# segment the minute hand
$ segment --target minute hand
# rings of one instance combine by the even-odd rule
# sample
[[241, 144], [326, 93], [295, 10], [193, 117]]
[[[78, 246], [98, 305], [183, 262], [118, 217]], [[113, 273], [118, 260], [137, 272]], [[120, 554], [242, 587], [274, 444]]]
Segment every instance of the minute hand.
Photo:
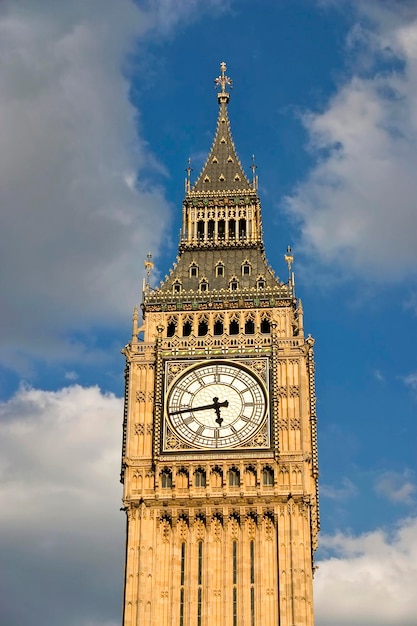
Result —
[[229, 403], [226, 399], [225, 401], [221, 402], [215, 402], [212, 404], [202, 406], [198, 407], [191, 407], [171, 412], [170, 411], [170, 415], [180, 414], [184, 413], [200, 411], [204, 410], [215, 409], [215, 410], [219, 407], [227, 407]]

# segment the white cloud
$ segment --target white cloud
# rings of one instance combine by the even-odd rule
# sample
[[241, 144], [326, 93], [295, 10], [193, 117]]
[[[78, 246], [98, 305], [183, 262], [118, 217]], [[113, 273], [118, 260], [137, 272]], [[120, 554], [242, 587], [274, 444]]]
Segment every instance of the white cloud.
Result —
[[411, 373], [404, 377], [403, 379], [405, 384], [410, 387], [413, 391], [417, 391], [417, 372], [411, 372]]
[[62, 329], [76, 329], [95, 318], [95, 323], [111, 322], [136, 299], [141, 250], [158, 247], [168, 213], [167, 204], [158, 188], [145, 190], [140, 178], [136, 189], [126, 183], [126, 176], [143, 169], [149, 152], [136, 133], [137, 115], [129, 100], [129, 83], [123, 75], [125, 59], [135, 40], [151, 26], [151, 19], [130, 0], [74, 1], [70, 3], [21, 2], [5, 3], [0, 12], [0, 123], [3, 131], [0, 152], [0, 187], [2, 268], [3, 320], [0, 339], [5, 351], [4, 362], [10, 362], [12, 352], [33, 351], [47, 356], [58, 347], [77, 352], [81, 348], [65, 345]]
[[[28, 355], [51, 359], [83, 356], [83, 344], [68, 340], [68, 336], [86, 328], [115, 324], [138, 301], [143, 259], [149, 249], [156, 253], [169, 222], [169, 207], [161, 189], [149, 182], [151, 170], [164, 170], [141, 137], [140, 117], [130, 101], [130, 84], [125, 72], [131, 55], [138, 50], [138, 43], [152, 36], [160, 38], [180, 22], [198, 16], [199, 2], [137, 3], [131, 0], [74, 0], [70, 2], [6, 0], [0, 6], [0, 125], [3, 133], [0, 148], [0, 227], [2, 313], [0, 362], [8, 366], [23, 367]], [[200, 9], [220, 8], [227, 2], [212, 0]], [[148, 71], [143, 57], [134, 71]]]
[[415, 479], [411, 471], [404, 471], [403, 473], [393, 472], [386, 472], [377, 479], [375, 486], [376, 492], [395, 503], [412, 504], [414, 501], [414, 495], [416, 491]]
[[345, 501], [349, 498], [356, 496], [358, 492], [356, 485], [348, 478], [344, 477], [342, 480], [342, 484], [338, 486], [323, 484], [320, 485], [320, 492], [321, 496], [334, 500], [340, 500]]
[[375, 369], [373, 373], [375, 378], [378, 382], [385, 382], [385, 378], [384, 376], [379, 369]]
[[[417, 213], [415, 205], [417, 182], [415, 167], [417, 160], [417, 11], [410, 8], [406, 13], [396, 8], [398, 4], [389, 2], [378, 5], [364, 2], [357, 5], [361, 15], [372, 19], [372, 26], [360, 26], [361, 56], [350, 80], [342, 84], [323, 112], [306, 114], [304, 121], [310, 140], [310, 148], [318, 160], [307, 177], [285, 201], [287, 210], [299, 221], [304, 249], [332, 267], [357, 276], [390, 281], [416, 272], [417, 264]], [[381, 60], [396, 62], [396, 69], [381, 71]]]
[[415, 626], [415, 581], [417, 577], [417, 519], [409, 519], [403, 521], [391, 536], [381, 530], [375, 531], [355, 537], [341, 533], [331, 536], [322, 536], [320, 543], [321, 547], [332, 551], [335, 556], [319, 562], [315, 580], [316, 626], [364, 626], [368, 624], [374, 626]]
[[[124, 515], [119, 511], [122, 491], [119, 483], [122, 413], [122, 400], [109, 394], [103, 395], [98, 388], [83, 388], [77, 385], [52, 392], [23, 388], [6, 403], [0, 405], [0, 547], [3, 571], [0, 583], [0, 603], [2, 607], [2, 623], [10, 625], [31, 623], [35, 626], [46, 624], [81, 625], [118, 623], [121, 601], [121, 588], [123, 580], [123, 551]], [[20, 592], [23, 587], [25, 591], [24, 600]]]

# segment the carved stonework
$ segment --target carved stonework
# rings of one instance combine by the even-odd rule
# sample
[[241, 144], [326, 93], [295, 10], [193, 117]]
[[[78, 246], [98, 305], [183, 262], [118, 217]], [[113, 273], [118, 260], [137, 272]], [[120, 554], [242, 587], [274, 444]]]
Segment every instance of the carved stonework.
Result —
[[185, 361], [182, 362], [178, 361], [174, 361], [172, 362], [168, 361], [166, 365], [166, 385], [168, 386], [172, 381], [175, 378], [185, 369], [190, 366], [190, 363]]
[[160, 524], [160, 533], [161, 531], [162, 542], [167, 543], [168, 543], [170, 539], [170, 535], [171, 527], [169, 523], [166, 519], [163, 519]]
[[265, 521], [264, 525], [265, 539], [268, 541], [272, 541], [273, 539], [274, 527], [272, 521], [268, 518], [266, 518]]
[[144, 433], [144, 425], [139, 423], [135, 423], [134, 426], [134, 431], [135, 435], [143, 435]]
[[178, 450], [191, 449], [191, 446], [182, 441], [172, 430], [171, 428], [167, 427], [166, 432], [165, 449], [171, 451]]

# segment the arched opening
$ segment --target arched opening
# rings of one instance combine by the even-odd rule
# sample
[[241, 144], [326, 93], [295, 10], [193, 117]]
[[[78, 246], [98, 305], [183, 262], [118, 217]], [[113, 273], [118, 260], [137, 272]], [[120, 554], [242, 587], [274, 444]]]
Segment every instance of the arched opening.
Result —
[[235, 238], [235, 234], [236, 222], [234, 219], [230, 219], [232, 220], [229, 220], [229, 238]]
[[254, 334], [255, 332], [255, 327], [253, 319], [250, 318], [246, 320], [245, 325], [245, 334]]
[[239, 238], [241, 239], [245, 239], [246, 237], [246, 219], [243, 219], [243, 218], [239, 220]]
[[161, 487], [165, 489], [166, 488], [171, 488], [172, 486], [172, 474], [170, 470], [164, 470], [161, 474]]
[[220, 239], [224, 239], [225, 237], [225, 221], [223, 220], [219, 220], [218, 223], [218, 238]]
[[274, 484], [274, 473], [273, 469], [269, 467], [265, 467], [263, 470], [263, 484], [266, 486], [273, 486]]
[[222, 487], [223, 477], [222, 469], [217, 467], [212, 469], [210, 481], [211, 487], [216, 488], [220, 488]]
[[224, 328], [222, 320], [219, 320], [219, 319], [214, 322], [214, 326], [213, 331], [214, 335], [222, 335], [224, 331]]
[[202, 469], [198, 469], [195, 473], [195, 485], [196, 487], [201, 488], [206, 487], [206, 474], [204, 470]]
[[268, 318], [264, 318], [261, 322], [260, 329], [262, 334], [269, 334], [271, 330], [271, 327], [270, 322]]
[[239, 486], [240, 484], [240, 473], [238, 469], [234, 468], [232, 468], [229, 472], [229, 486]]
[[214, 220], [209, 220], [208, 223], [208, 237], [209, 239], [213, 239], [214, 235], [215, 224]]
[[181, 489], [185, 489], [188, 488], [188, 481], [189, 479], [187, 470], [183, 468], [182, 468], [178, 471], [176, 481], [176, 486]]
[[203, 220], [199, 220], [197, 223], [197, 237], [199, 240], [204, 239], [204, 222]]
[[200, 320], [198, 326], [198, 336], [203, 336], [207, 335], [208, 331], [208, 324], [206, 320], [204, 319], [202, 320]]
[[167, 326], [167, 337], [172, 337], [175, 335], [176, 329], [176, 322], [172, 320], [172, 321], [169, 322]]
[[187, 337], [191, 335], [192, 330], [192, 326], [191, 322], [187, 320], [187, 321], [184, 322], [183, 327], [183, 331], [182, 333], [184, 337]]
[[235, 335], [239, 334], [239, 322], [236, 320], [231, 320], [229, 326], [229, 334], [231, 335]]

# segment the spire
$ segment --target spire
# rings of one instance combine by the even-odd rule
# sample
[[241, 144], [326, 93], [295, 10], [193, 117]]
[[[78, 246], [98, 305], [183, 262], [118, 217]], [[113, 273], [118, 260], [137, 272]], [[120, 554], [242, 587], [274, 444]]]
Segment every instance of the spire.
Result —
[[221, 88], [217, 95], [219, 106], [219, 113], [214, 140], [207, 160], [191, 192], [202, 192], [235, 191], [239, 190], [247, 192], [255, 191], [244, 172], [236, 151], [231, 132], [227, 106], [231, 95], [226, 91], [226, 87], [232, 87], [232, 81], [226, 74], [226, 65], [223, 61], [220, 65], [221, 74], [214, 80], [215, 88]]

